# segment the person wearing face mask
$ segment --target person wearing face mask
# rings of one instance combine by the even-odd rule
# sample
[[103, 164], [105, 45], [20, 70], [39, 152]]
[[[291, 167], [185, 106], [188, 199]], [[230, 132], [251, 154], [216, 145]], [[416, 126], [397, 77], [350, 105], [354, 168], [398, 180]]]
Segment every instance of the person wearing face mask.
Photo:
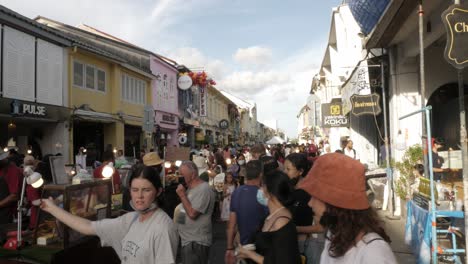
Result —
[[257, 235], [255, 245], [255, 251], [242, 247], [238, 248], [239, 257], [251, 259], [256, 263], [273, 264], [281, 264], [285, 263], [292, 264], [301, 263], [301, 259], [298, 247], [296, 227], [293, 222], [291, 213], [287, 208], [291, 202], [291, 197], [293, 189], [286, 174], [278, 170], [274, 170], [263, 177], [263, 183], [262, 187], [257, 193], [257, 199], [260, 204], [267, 205], [270, 213], [266, 218], [263, 225], [262, 231]]
[[389, 245], [390, 239], [383, 227], [383, 223], [370, 205], [366, 194], [365, 179], [365, 168], [360, 162], [340, 153], [330, 153], [317, 159], [305, 179], [300, 182], [298, 187], [303, 189], [311, 195], [309, 205], [315, 213], [314, 220], [320, 223], [326, 230], [325, 248], [321, 255], [320, 264], [359, 263], [363, 264], [378, 263], [390, 264], [397, 263], [394, 255]]
[[287, 156], [284, 164], [285, 168], [285, 172], [288, 176], [291, 183], [295, 188], [292, 195], [294, 202], [289, 208], [293, 216], [293, 220], [296, 226], [298, 234], [298, 242], [300, 253], [306, 256], [308, 264], [320, 263], [320, 256], [323, 250], [325, 241], [323, 233], [324, 229], [319, 223], [313, 221], [313, 210], [307, 205], [311, 197], [305, 190], [296, 188], [298, 184], [302, 181], [309, 171], [310, 167], [306, 154], [298, 153], [293, 153]]
[[176, 259], [178, 242], [178, 235], [174, 224], [171, 219], [163, 210], [158, 207], [157, 198], [162, 192], [162, 186], [160, 178], [154, 169], [143, 165], [135, 165], [132, 169], [132, 173], [130, 177], [131, 201], [131, 205], [135, 210], [117, 218], [93, 221], [73, 215], [58, 207], [51, 198], [42, 200], [41, 205], [41, 209], [51, 214], [64, 224], [81, 233], [87, 235], [96, 235], [100, 238], [102, 246], [111, 246], [115, 251], [119, 257], [122, 263], [139, 263], [143, 264], [150, 263], [176, 263]]
[[212, 243], [212, 215], [215, 204], [215, 195], [208, 183], [199, 178], [198, 168], [195, 163], [188, 161], [184, 161], [179, 168], [179, 173], [184, 178], [187, 188], [180, 184], [177, 188], [176, 192], [182, 202], [175, 209], [174, 217], [181, 240], [182, 250], [181, 249], [182, 264], [208, 264], [210, 247]]
[[239, 180], [239, 184], [242, 185], [244, 184], [246, 175], [246, 159], [244, 155], [240, 153], [237, 159], [237, 163], [239, 166], [239, 174], [238, 172]]

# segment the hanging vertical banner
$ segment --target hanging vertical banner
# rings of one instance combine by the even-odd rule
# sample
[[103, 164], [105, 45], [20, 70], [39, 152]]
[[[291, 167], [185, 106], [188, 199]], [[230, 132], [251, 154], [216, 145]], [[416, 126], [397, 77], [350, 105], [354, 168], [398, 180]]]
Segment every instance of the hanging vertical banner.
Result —
[[207, 92], [205, 87], [200, 87], [199, 93], [200, 97], [200, 107], [199, 116], [204, 117], [208, 116], [207, 115]]

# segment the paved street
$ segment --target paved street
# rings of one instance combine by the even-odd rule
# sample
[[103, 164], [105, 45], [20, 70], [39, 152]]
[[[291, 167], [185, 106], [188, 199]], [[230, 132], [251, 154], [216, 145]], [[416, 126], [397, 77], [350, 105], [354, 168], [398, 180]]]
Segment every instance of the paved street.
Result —
[[[398, 263], [403, 264], [412, 264], [416, 263], [416, 259], [411, 252], [410, 248], [405, 244], [404, 239], [404, 231], [405, 221], [404, 217], [399, 220], [390, 220], [384, 217], [388, 213], [385, 211], [378, 211], [379, 215], [384, 219], [385, 223], [385, 228], [392, 241], [391, 246], [394, 253], [397, 259]], [[226, 246], [226, 237], [225, 228], [226, 224], [218, 222], [214, 224], [214, 243], [211, 249], [210, 256], [210, 264], [220, 264], [224, 263], [224, 254]]]

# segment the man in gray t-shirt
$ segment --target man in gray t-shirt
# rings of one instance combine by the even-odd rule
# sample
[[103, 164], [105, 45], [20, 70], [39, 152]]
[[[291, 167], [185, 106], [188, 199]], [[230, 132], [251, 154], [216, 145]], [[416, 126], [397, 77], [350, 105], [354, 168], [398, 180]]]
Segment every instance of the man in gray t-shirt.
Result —
[[198, 168], [192, 161], [184, 161], [179, 169], [179, 173], [183, 176], [188, 188], [187, 191], [183, 185], [179, 185], [176, 191], [182, 203], [176, 207], [174, 214], [174, 220], [177, 225], [178, 232], [181, 238], [182, 250], [181, 249], [182, 260], [184, 264], [204, 264], [208, 263], [209, 255], [209, 249], [212, 243], [212, 226], [211, 217], [213, 210], [215, 201], [215, 197], [214, 193], [207, 183], [198, 177]]

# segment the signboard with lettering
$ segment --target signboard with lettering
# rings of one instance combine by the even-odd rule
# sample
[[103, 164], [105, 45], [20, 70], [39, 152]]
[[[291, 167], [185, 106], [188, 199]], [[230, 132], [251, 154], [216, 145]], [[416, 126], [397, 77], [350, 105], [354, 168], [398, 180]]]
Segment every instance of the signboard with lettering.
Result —
[[176, 160], [184, 161], [189, 160], [190, 154], [190, 148], [186, 147], [175, 147], [169, 146], [166, 148], [165, 159], [167, 161], [178, 161]]
[[373, 94], [367, 95], [355, 95], [351, 96], [350, 101], [351, 101], [352, 109], [351, 111], [353, 115], [357, 116], [364, 115], [378, 115], [381, 113], [380, 102], [380, 97], [378, 94], [374, 93]]
[[347, 116], [343, 115], [341, 99], [335, 99], [330, 103], [322, 104], [322, 128], [341, 127], [349, 127], [349, 121]]
[[175, 118], [175, 116], [174, 115], [166, 114], [162, 114], [162, 121], [166, 123], [174, 124], [176, 123]]
[[40, 105], [35, 103], [31, 103], [21, 102], [17, 100], [13, 100], [11, 104], [11, 114], [15, 116], [27, 115], [31, 116], [42, 117], [46, 117], [47, 115], [47, 110], [46, 106]]
[[199, 116], [204, 117], [208, 116], [207, 115], [207, 91], [205, 87], [200, 87], [200, 94], [199, 92], [200, 98], [200, 107]]
[[219, 127], [222, 129], [227, 129], [229, 127], [229, 123], [228, 120], [224, 119], [219, 122]]
[[458, 69], [464, 69], [468, 64], [468, 8], [465, 8], [460, 5], [452, 5], [442, 13], [442, 20], [445, 26], [447, 35], [447, 40], [444, 55], [446, 60], [453, 66]]

